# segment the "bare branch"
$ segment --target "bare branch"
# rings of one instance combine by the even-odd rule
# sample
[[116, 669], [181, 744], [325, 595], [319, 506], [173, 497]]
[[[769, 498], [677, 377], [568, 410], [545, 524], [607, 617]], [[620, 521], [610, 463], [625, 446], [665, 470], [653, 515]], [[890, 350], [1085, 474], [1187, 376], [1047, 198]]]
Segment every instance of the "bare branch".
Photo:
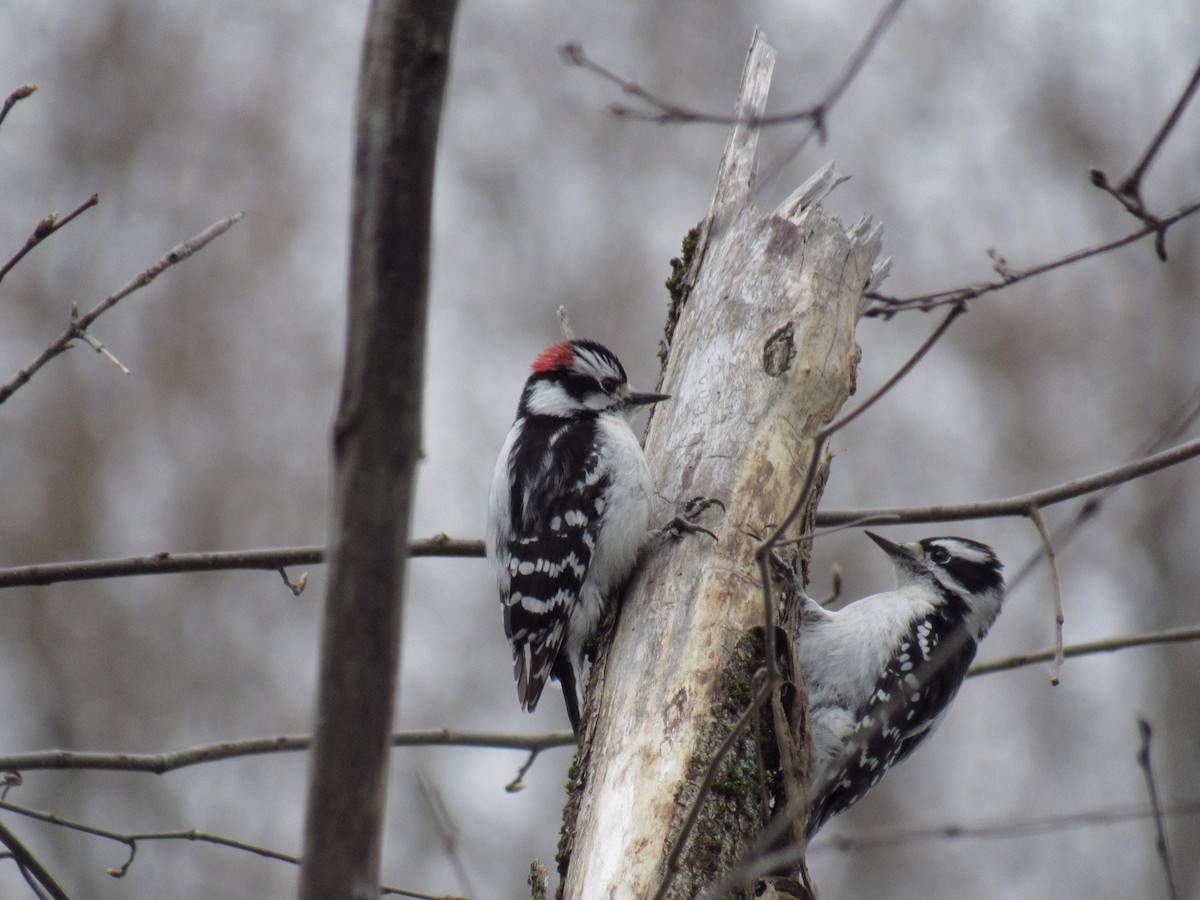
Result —
[[[1114, 468], [1037, 491], [1008, 498], [963, 504], [926, 507], [871, 508], [818, 511], [814, 523], [823, 528], [877, 524], [905, 524], [958, 521], [1007, 516], [1025, 516], [1030, 507], [1043, 508], [1127, 482], [1200, 456], [1200, 438]], [[323, 547], [298, 547], [277, 549], [199, 553], [163, 552], [142, 557], [44, 564], [0, 569], [0, 588], [141, 575], [243, 569], [277, 570], [284, 566], [320, 564], [326, 560]], [[450, 538], [444, 534], [410, 544], [410, 556], [483, 557], [483, 541]], [[847, 417], [859, 415], [861, 407]]]
[[190, 239], [176, 246], [161, 259], [146, 269], [125, 285], [77, 319], [79, 327], [87, 328], [101, 315], [125, 297], [146, 286], [165, 270], [190, 257], [227, 231], [243, 217], [243, 212], [238, 212], [214, 223]]
[[801, 118], [811, 119], [811, 126], [792, 146], [787, 153], [775, 160], [764, 177], [764, 181], [771, 181], [793, 160], [801, 153], [815, 133], [823, 145], [828, 138], [827, 123], [832, 108], [858, 73], [902, 5], [904, 0], [890, 0], [880, 11], [867, 34], [840, 77], [817, 105], [809, 110], [801, 111]]
[[1200, 83], [1200, 64], [1198, 64], [1182, 94], [1160, 129], [1152, 140], [1142, 157], [1131, 172], [1121, 182], [1118, 187], [1119, 192], [1139, 197], [1142, 180], [1152, 161], [1168, 135], [1178, 122], [1183, 110], [1190, 101]]
[[50, 343], [37, 357], [21, 370], [7, 383], [0, 387], [0, 403], [4, 402], [17, 390], [27, 383], [38, 370], [53, 358], [71, 347], [73, 341], [101, 315], [125, 297], [150, 283], [166, 269], [191, 256], [227, 230], [243, 216], [240, 212], [216, 223], [186, 242], [177, 246], [161, 259], [146, 269], [124, 286], [99, 303], [82, 316], [72, 318], [70, 323], [60, 336]]
[[1165, 237], [1166, 229], [1161, 220], [1147, 209], [1141, 195], [1142, 181], [1151, 163], [1170, 132], [1175, 126], [1200, 83], [1200, 66], [1199, 64], [1174, 107], [1131, 172], [1115, 187], [1111, 185], [1107, 175], [1097, 167], [1090, 170], [1092, 184], [1113, 196], [1132, 215], [1156, 230], [1155, 249], [1160, 259], [1166, 261]]
[[39, 897], [43, 896], [40, 887], [44, 887], [47, 894], [55, 900], [70, 900], [69, 896], [42, 864], [3, 823], [0, 823], [0, 844], [6, 846], [26, 878]]
[[[50, 213], [41, 219], [22, 248], [6, 263], [0, 269], [0, 282], [13, 267], [32, 249], [57, 231], [64, 227], [85, 211], [98, 204], [98, 194], [94, 193], [82, 204], [66, 216], [60, 219], [57, 213]], [[0, 114], [0, 121], [4, 118]]]
[[[300, 857], [208, 832], [192, 829], [184, 830], [124, 833], [91, 825], [63, 817], [57, 814], [38, 810], [5, 801], [0, 801], [0, 809], [36, 820], [125, 845], [130, 853], [121, 866], [105, 870], [114, 878], [124, 878], [134, 860], [139, 842], [160, 841], [185, 841], [206, 843], [246, 852], [262, 857], [295, 865], [300, 865]], [[448, 896], [433, 895], [385, 885], [380, 888], [383, 893], [427, 900], [456, 900]]]
[[[580, 43], [569, 42], [559, 47], [559, 52], [565, 64], [582, 68], [619, 87], [622, 91], [643, 101], [671, 117], [661, 121], [701, 121], [716, 124], [728, 124], [729, 116], [708, 116], [696, 113], [652, 93], [635, 82], [621, 75], [588, 57]], [[613, 115], [626, 115], [637, 117], [633, 112], [621, 106], [615, 104], [609, 107]]]
[[881, 37], [903, 5], [904, 0], [889, 0], [878, 14], [867, 34], [851, 58], [843, 73], [830, 89], [811, 115], [814, 128], [823, 144], [827, 137], [826, 122], [829, 111], [842, 95], [859, 72]]
[[6, 98], [0, 108], [0, 124], [2, 124], [12, 107], [19, 101], [28, 97], [37, 90], [36, 84], [26, 84], [12, 91]]
[[942, 306], [966, 302], [1080, 261], [1104, 254], [1153, 234], [1164, 233], [1171, 225], [1200, 211], [1200, 199], [1190, 202], [1157, 221], [1119, 239], [1070, 253], [1057, 259], [1022, 270], [1007, 269], [994, 281], [903, 298], [892, 297], [870, 290], [864, 295], [878, 303], [865, 312], [863, 316], [889, 317], [898, 312], [910, 310], [926, 311]]
[[[244, 569], [274, 571], [291, 566], [323, 564], [326, 560], [326, 548], [318, 546], [187, 553], [163, 552], [135, 557], [56, 563], [48, 563], [0, 569], [0, 588], [35, 585], [46, 585], [62, 582], [148, 575], [236, 570]], [[484, 557], [483, 541], [454, 539], [442, 534], [410, 543], [411, 557]]]
[[567, 308], [563, 305], [559, 305], [557, 309], [557, 317], [562, 335], [564, 340], [570, 340], [574, 339], [574, 334]]
[[907, 376], [941, 338], [957, 318], [967, 310], [964, 305], [955, 305], [938, 326], [910, 357], [881, 387], [849, 413], [822, 429], [821, 435], [827, 439], [851, 423], [865, 412], [892, 389], [901, 380]]
[[1051, 671], [1051, 684], [1057, 686], [1060, 682], [1063, 659], [1063, 630], [1064, 618], [1061, 585], [1056, 562], [1056, 556], [1051, 537], [1038, 507], [1030, 506], [1028, 516], [1037, 528], [1050, 569], [1053, 605], [1055, 615], [1054, 624], [1055, 645]]
[[967, 520], [1008, 516], [1024, 516], [1031, 506], [1042, 508], [1102, 490], [1187, 461], [1200, 455], [1200, 438], [1117, 467], [1041, 490], [1008, 498], [956, 505], [838, 510], [818, 513], [816, 523], [823, 527], [847, 524], [903, 523], [908, 524]]
[[[1200, 640], [1200, 627], [1194, 626], [1136, 635], [1129, 635], [1069, 645], [1062, 648], [1063, 658], [1113, 652], [1129, 648], [1151, 645], [1195, 641]], [[968, 672], [968, 677], [990, 674], [1054, 660], [1059, 649], [1050, 648], [1025, 654], [1016, 655], [989, 662], [974, 664]]]
[[1150, 751], [1152, 736], [1152, 728], [1148, 720], [1139, 717], [1138, 722], [1141, 741], [1137, 759], [1145, 777], [1156, 830], [1156, 849], [1163, 867], [1171, 900], [1180, 900], [1181, 896], [1169, 855], [1161, 803], [1150, 757]]
[[305, 571], [294, 583], [289, 577], [285, 568], [281, 566], [278, 571], [283, 581], [292, 592], [294, 596], [300, 596], [306, 588], [308, 580], [308, 575]]
[[[0, 755], [0, 772], [16, 772], [38, 770], [105, 770], [162, 774], [198, 764], [250, 756], [309, 750], [312, 742], [312, 735], [293, 735], [220, 742], [171, 752], [144, 754], [54, 750]], [[446, 746], [519, 750], [539, 752], [557, 747], [575, 746], [575, 738], [569, 731], [526, 736], [492, 732], [466, 732], [447, 729], [430, 729], [393, 733], [390, 743], [394, 747], [419, 746]]]
[[505, 785], [505, 791], [509, 793], [517, 793], [524, 789], [525, 786], [522, 780], [534, 763], [540, 754], [540, 750], [535, 748], [530, 751], [526, 760], [518, 770], [512, 781]]
[[[824, 528], [886, 524], [903, 524], [958, 521], [1007, 516], [1025, 516], [1030, 507], [1043, 508], [1133, 480], [1200, 456], [1200, 438], [1101, 472], [1041, 490], [1008, 498], [954, 505], [818, 511], [815, 522]], [[317, 546], [288, 548], [200, 553], [162, 552], [140, 557], [44, 564], [0, 569], [0, 588], [141, 575], [250, 569], [275, 571], [286, 566], [323, 564], [326, 550]], [[410, 556], [477, 558], [484, 555], [482, 540], [453, 539], [443, 534], [411, 543]], [[858, 416], [862, 406], [847, 416]]]
[[459, 848], [459, 830], [437, 786], [431, 783], [419, 769], [415, 774], [415, 780], [418, 792], [428, 809], [433, 829], [461, 885], [471, 897], [480, 896], [469, 876]]
[[[1153, 788], [1154, 801], [1151, 806], [1126, 806], [1085, 811], [1066, 815], [1036, 817], [1017, 820], [970, 825], [955, 824], [926, 828], [905, 827], [871, 832], [861, 836], [832, 835], [812, 848], [813, 853], [833, 851], [847, 853], [861, 850], [897, 847], [918, 841], [1005, 838], [1041, 835], [1152, 818], [1160, 828], [1166, 816], [1200, 816], [1200, 799], [1159, 806], [1156, 792]], [[1139, 761], [1148, 748], [1147, 739], [1143, 730], [1143, 743]], [[1177, 886], [1171, 884], [1172, 897], [1179, 897]]]
[[810, 122], [813, 129], [802, 139], [796, 153], [815, 131], [823, 143], [827, 136], [826, 125], [830, 111], [860, 71], [871, 53], [903, 4], [904, 0], [890, 0], [879, 12], [868, 32], [837, 79], [818, 103], [805, 109], [767, 115], [760, 112], [740, 111], [734, 115], [706, 113], [667, 99], [648, 90], [637, 83], [588, 57], [580, 43], [570, 42], [559, 48], [565, 64], [582, 68], [617, 86], [623, 92], [645, 103], [651, 111], [633, 109], [621, 104], [611, 104], [609, 110], [614, 116], [663, 124], [712, 124], [726, 127], [744, 125], [752, 128]]
[[[812, 848], [813, 853], [832, 851], [845, 852], [898, 846], [923, 840], [947, 840], [993, 838], [1006, 838], [1054, 833], [1154, 817], [1152, 809], [1138, 806], [1128, 806], [1095, 810], [1065, 815], [1040, 817], [1004, 822], [976, 825], [963, 825], [957, 824], [921, 829], [907, 827], [856, 837], [835, 835]], [[1200, 800], [1169, 805], [1162, 810], [1166, 816], [1189, 816], [1200, 815]]]
[[131, 374], [129, 369], [97, 339], [86, 330], [78, 326], [78, 311], [76, 306], [72, 303], [71, 316], [72, 325], [75, 329], [75, 337], [83, 341], [117, 367], [125, 375]]
[[[956, 318], [967, 310], [965, 306], [958, 305], [952, 308], [940, 324], [900, 368], [881, 385], [876, 391], [849, 413], [819, 431], [816, 437], [816, 447], [799, 497], [784, 521], [775, 528], [758, 549], [759, 563], [776, 547], [782, 543], [782, 536], [793, 524], [809, 501], [822, 454], [831, 437], [863, 414], [893, 388], [904, 377], [911, 371], [945, 333]], [[824, 515], [818, 512], [815, 519], [817, 525], [838, 524], [828, 521], [828, 514]], [[851, 517], [851, 521], [861, 517], [861, 524], [872, 524], [878, 521], [867, 516]], [[769, 599], [770, 579], [762, 571], [763, 583]]]

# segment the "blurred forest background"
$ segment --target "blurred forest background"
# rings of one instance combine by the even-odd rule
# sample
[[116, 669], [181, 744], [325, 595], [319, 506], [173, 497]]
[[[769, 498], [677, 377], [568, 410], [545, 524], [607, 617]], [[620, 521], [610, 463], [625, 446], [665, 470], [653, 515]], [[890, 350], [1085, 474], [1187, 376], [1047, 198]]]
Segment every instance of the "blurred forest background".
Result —
[[[31, 81], [40, 88], [0, 126], [0, 258], [8, 259], [47, 211], [67, 212], [98, 191], [101, 204], [35, 249], [0, 285], [0, 378], [15, 372], [66, 326], [72, 301], [85, 309], [212, 221], [244, 209], [232, 231], [105, 316], [92, 330], [133, 372], [128, 376], [85, 347], [54, 361], [0, 409], [0, 565], [183, 551], [323, 544], [326, 532], [329, 431], [342, 364], [352, 109], [365, 5], [174, 0], [10, 0], [0, 30], [0, 95]], [[567, 40], [661, 95], [717, 114], [729, 111], [754, 25], [778, 48], [772, 109], [815, 103], [839, 73], [878, 11], [880, 2], [595, 3], [464, 1], [459, 15], [439, 161], [423, 462], [415, 534], [482, 538], [489, 476], [532, 356], [559, 334], [553, 310], [566, 303], [577, 333], [611, 345], [640, 387], [654, 384], [669, 258], [706, 210], [726, 131], [718, 126], [659, 126], [613, 118], [605, 105], [627, 99], [591, 74], [564, 66], [556, 49]], [[1087, 181], [1093, 164], [1117, 178], [1134, 164], [1185, 85], [1200, 51], [1200, 10], [1179, 0], [963, 4], [910, 0], [832, 114], [828, 142], [792, 154], [803, 125], [766, 135], [759, 204], [771, 208], [830, 157], [851, 177], [826, 203], [849, 224], [866, 212], [882, 221], [894, 271], [882, 290], [903, 296], [991, 277], [990, 247], [1019, 268], [1134, 231], [1138, 223]], [[1158, 786], [1168, 805], [1200, 799], [1200, 648], [1183, 643], [1068, 661], [1058, 688], [1042, 665], [970, 680], [940, 734], [812, 846], [809, 863], [825, 897], [1148, 897], [1166, 895], [1151, 819], [980, 838], [903, 840], [846, 853], [831, 840], [947, 825], [1003, 824], [1146, 804], [1135, 717], [1152, 721]], [[968, 501], [1019, 494], [1123, 463], [1200, 397], [1200, 220], [1172, 228], [1163, 265], [1146, 241], [982, 299], [888, 400], [840, 435], [823, 509]], [[0, 597], [0, 754], [39, 749], [163, 751], [228, 739], [310, 732], [323, 567], [297, 599], [273, 572], [159, 576], [7, 590]], [[531, 857], [553, 864], [569, 750], [546, 751], [515, 795], [503, 791], [526, 756], [514, 751], [424, 748], [395, 750], [383, 870], [386, 881], [438, 894], [520, 898]], [[1200, 467], [1194, 462], [1119, 488], [1060, 554], [1068, 643], [1200, 623]], [[479, 560], [416, 560], [410, 569], [398, 725], [539, 733], [567, 727], [555, 697], [529, 718], [518, 709], [491, 575]], [[293, 753], [205, 765], [165, 775], [31, 771], [7, 799], [119, 831], [197, 828], [292, 853], [299, 851], [307, 757]], [[233, 850], [178, 841], [143, 845], [124, 880], [104, 874], [127, 858], [123, 846], [6, 814], [0, 816], [79, 897], [289, 897], [296, 869]], [[1192, 104], [1144, 184], [1148, 206], [1164, 213], [1200, 195], [1200, 108]], [[981, 660], [1051, 645], [1051, 583], [1043, 566], [1012, 593]], [[816, 543], [812, 593], [825, 595], [836, 562], [852, 598], [888, 585], [886, 560], [855, 530]], [[859, 396], [886, 379], [935, 323], [931, 315], [862, 322]], [[1013, 574], [1041, 545], [1030, 522], [1011, 519], [888, 529], [897, 540], [957, 532], [993, 543]], [[1200, 897], [1200, 821], [1194, 813], [1165, 820], [1184, 896]], [[452, 822], [452, 853], [417, 785], [424, 779]], [[0, 897], [29, 895], [14, 864], [1, 862]], [[1045, 511], [1052, 528], [1079, 508], [1069, 504]]]

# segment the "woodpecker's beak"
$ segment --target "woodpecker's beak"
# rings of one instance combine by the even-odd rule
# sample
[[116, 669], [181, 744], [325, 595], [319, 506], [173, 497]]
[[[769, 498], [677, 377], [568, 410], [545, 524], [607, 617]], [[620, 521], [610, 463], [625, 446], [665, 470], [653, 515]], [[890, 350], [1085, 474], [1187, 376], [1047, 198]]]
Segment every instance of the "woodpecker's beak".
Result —
[[924, 568], [920, 561], [908, 547], [894, 543], [875, 533], [864, 531], [865, 534], [887, 553], [894, 563], [919, 572]]
[[624, 399], [624, 406], [631, 407], [653, 404], [669, 399], [671, 395], [656, 393], [644, 393], [630, 392]]

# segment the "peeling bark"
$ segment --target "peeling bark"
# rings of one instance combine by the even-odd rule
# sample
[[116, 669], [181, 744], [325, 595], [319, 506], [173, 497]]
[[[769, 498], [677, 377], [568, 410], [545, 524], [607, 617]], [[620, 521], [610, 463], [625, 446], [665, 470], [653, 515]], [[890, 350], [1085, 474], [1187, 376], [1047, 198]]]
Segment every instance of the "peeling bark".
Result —
[[[660, 495], [675, 505], [697, 495], [720, 499], [727, 509], [715, 542], [699, 534], [650, 548], [628, 587], [612, 636], [594, 664], [585, 731], [559, 854], [560, 898], [653, 897], [665, 874], [665, 862], [713, 754], [752, 700], [755, 670], [762, 665], [763, 592], [754, 553], [772, 523], [782, 522], [796, 501], [814, 448], [813, 434], [830, 421], [853, 391], [858, 352], [853, 333], [881, 243], [880, 228], [865, 220], [849, 230], [816, 204], [839, 179], [829, 166], [773, 213], [760, 212], [750, 200], [758, 130], [745, 122], [763, 111], [775, 52], [756, 34], [747, 63], [737, 110], [709, 216], [702, 225], [689, 269], [676, 280], [661, 389], [674, 397], [654, 411], [645, 450]], [[777, 778], [779, 766], [768, 701], [763, 708], [767, 718], [744, 731], [719, 769], [666, 896], [691, 898], [732, 863], [763, 824], [760, 777]], [[823, 474], [796, 531], [807, 529], [819, 497]], [[785, 583], [776, 594], [785, 605], [791, 600]]]

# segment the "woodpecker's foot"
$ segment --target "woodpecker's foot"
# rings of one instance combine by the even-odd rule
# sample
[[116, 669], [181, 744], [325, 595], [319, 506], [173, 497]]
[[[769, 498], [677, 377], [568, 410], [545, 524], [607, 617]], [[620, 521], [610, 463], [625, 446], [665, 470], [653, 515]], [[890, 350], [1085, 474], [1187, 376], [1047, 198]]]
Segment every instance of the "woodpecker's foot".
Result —
[[719, 499], [698, 496], [690, 499], [684, 503], [680, 513], [664, 525], [660, 530], [660, 534], [664, 537], [676, 539], [687, 533], [705, 533], [715, 541], [719, 538], [714, 532], [700, 525], [696, 522], [706, 511], [715, 506], [720, 508], [722, 515], [725, 511], [725, 505]]

